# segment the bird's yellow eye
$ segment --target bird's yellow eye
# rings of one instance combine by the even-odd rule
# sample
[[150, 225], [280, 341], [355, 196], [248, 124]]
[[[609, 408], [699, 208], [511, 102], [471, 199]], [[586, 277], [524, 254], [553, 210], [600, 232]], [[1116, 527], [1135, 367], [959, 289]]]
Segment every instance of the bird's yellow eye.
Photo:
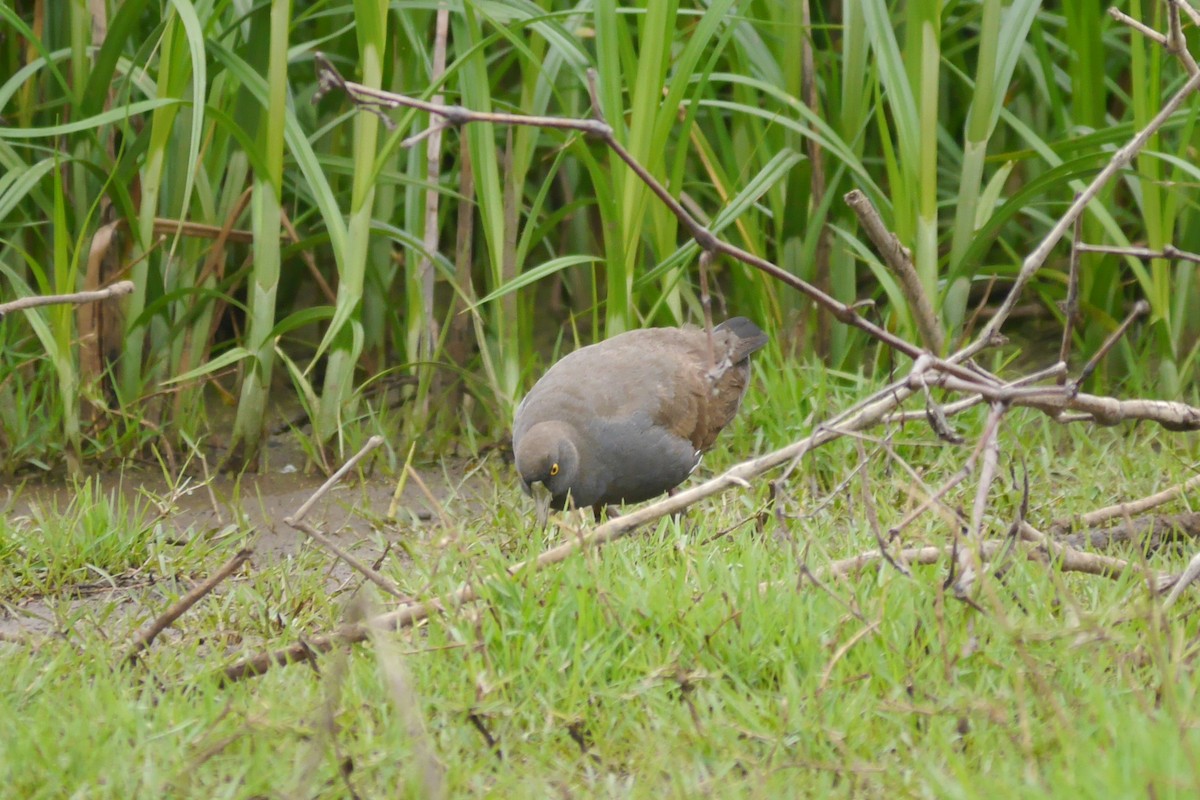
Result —
[[549, 475], [552, 477], [557, 475], [559, 471], [559, 467], [558, 463], [553, 463], [550, 468]]

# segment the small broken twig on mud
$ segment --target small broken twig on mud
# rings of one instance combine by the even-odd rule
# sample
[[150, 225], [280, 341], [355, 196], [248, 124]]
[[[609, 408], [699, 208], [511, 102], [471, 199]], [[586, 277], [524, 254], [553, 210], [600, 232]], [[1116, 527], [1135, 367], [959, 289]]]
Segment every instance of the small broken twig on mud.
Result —
[[338, 545], [302, 519], [319, 499], [357, 464], [363, 457], [383, 443], [383, 437], [377, 435], [371, 437], [364, 446], [318, 488], [293, 515], [285, 517], [284, 521], [290, 526], [302, 532], [322, 547], [354, 569], [392, 596], [404, 602], [410, 602], [411, 598], [402, 593], [394, 583], [342, 549]]
[[292, 516], [286, 519], [289, 525], [293, 524], [293, 520], [298, 521], [302, 519], [318, 501], [369, 453], [381, 445], [384, 441], [383, 436], [375, 435], [370, 438], [358, 452], [348, 460], [311, 495]]
[[140, 656], [152, 643], [156, 637], [229, 576], [235, 572], [253, 553], [253, 548], [245, 548], [240, 550], [219, 569], [203, 582], [194, 588], [146, 627], [140, 631], [123, 660], [126, 664], [135, 664]]
[[406, 595], [390, 580], [344, 550], [305, 521], [289, 517], [284, 520], [294, 528], [302, 532], [337, 558], [344, 562], [390, 595], [405, 603], [412, 602], [413, 598]]

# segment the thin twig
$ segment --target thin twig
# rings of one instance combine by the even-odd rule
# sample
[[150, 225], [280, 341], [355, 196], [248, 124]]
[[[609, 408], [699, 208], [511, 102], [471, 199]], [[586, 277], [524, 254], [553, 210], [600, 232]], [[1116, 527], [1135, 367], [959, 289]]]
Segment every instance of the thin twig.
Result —
[[1146, 38], [1151, 40], [1164, 47], [1168, 46], [1168, 40], [1167, 36], [1122, 12], [1117, 7], [1108, 7], [1109, 16], [1115, 20], [1135, 30]]
[[[1059, 355], [1059, 362], [1065, 364], [1068, 360], [1072, 343], [1074, 327], [1079, 318], [1079, 274], [1082, 250], [1080, 242], [1083, 219], [1081, 215], [1075, 219], [1071, 253], [1069, 262], [1067, 296], [1063, 306], [1064, 326]], [[1067, 378], [1067, 373], [1065, 369], [1058, 377], [1058, 384], [1065, 385]]]
[[305, 534], [322, 547], [365, 577], [390, 595], [405, 603], [412, 602], [412, 598], [402, 592], [393, 582], [347, 552], [307, 522], [289, 517], [284, 520], [290, 525]]
[[1076, 526], [1086, 528], [1095, 527], [1111, 519], [1132, 517], [1172, 501], [1189, 491], [1200, 487], [1200, 475], [1196, 475], [1186, 481], [1154, 494], [1135, 500], [1107, 506], [1069, 520], [1059, 520], [1052, 524], [1052, 529], [1057, 530], [1071, 529]]
[[1103, 245], [1095, 245], [1082, 243], [1076, 246], [1079, 252], [1106, 254], [1132, 257], [1141, 260], [1161, 259], [1186, 261], [1200, 264], [1200, 254], [1182, 250], [1172, 245], [1166, 245], [1160, 250], [1142, 247], [1126, 247]]
[[1176, 7], [1188, 16], [1189, 16], [1193, 24], [1200, 27], [1200, 9], [1196, 9], [1186, 2], [1179, 2]]
[[384, 441], [383, 436], [375, 435], [368, 439], [362, 448], [325, 481], [293, 515], [285, 520], [288, 524], [293, 526], [302, 519], [321, 498], [349, 472], [356, 466], [358, 462], [373, 450], [380, 446]]
[[1186, 588], [1194, 582], [1200, 575], [1200, 551], [1191, 560], [1183, 572], [1174, 582], [1169, 594], [1162, 604], [1164, 609], [1171, 607]]
[[1072, 382], [1072, 387], [1075, 391], [1090, 377], [1100, 362], [1124, 335], [1136, 320], [1150, 311], [1150, 305], [1145, 299], [1139, 299], [1123, 322], [1111, 333], [1083, 367], [1078, 378]]
[[888, 541], [883, 536], [877, 512], [872, 495], [868, 471], [866, 467], [869, 461], [861, 440], [856, 438], [855, 443], [859, 459], [859, 466], [857, 470], [860, 476], [861, 500], [868, 524], [875, 538], [883, 559], [900, 573], [911, 578], [911, 572], [904, 566], [896, 561], [888, 551]]
[[971, 545], [980, 541], [988, 500], [997, 469], [999, 452], [998, 441], [1000, 425], [1007, 408], [1004, 404], [994, 402], [991, 406], [983, 434], [971, 460], [981, 457], [981, 466], [969, 524], [965, 532], [965, 540], [957, 552], [958, 564], [958, 576], [954, 584], [955, 595], [961, 599], [969, 596], [976, 577], [984, 560], [982, 552]]
[[1167, 0], [1169, 33], [1164, 34], [1144, 24], [1113, 7], [1108, 8], [1109, 15], [1115, 20], [1129, 27], [1163, 47], [1165, 51], [1178, 59], [1190, 75], [1200, 74], [1200, 68], [1187, 48], [1187, 44], [1180, 25], [1178, 5], [1176, 0]]
[[8, 313], [44, 306], [59, 304], [81, 304], [99, 302], [110, 298], [130, 294], [135, 290], [135, 283], [126, 280], [115, 283], [103, 289], [75, 293], [52, 295], [38, 295], [23, 297], [4, 303], [0, 303], [0, 320]]
[[139, 632], [123, 660], [128, 664], [136, 663], [141, 654], [151, 645], [155, 638], [241, 566], [253, 553], [253, 548], [245, 548], [240, 550], [218, 570], [201, 583], [195, 587], [147, 626]]

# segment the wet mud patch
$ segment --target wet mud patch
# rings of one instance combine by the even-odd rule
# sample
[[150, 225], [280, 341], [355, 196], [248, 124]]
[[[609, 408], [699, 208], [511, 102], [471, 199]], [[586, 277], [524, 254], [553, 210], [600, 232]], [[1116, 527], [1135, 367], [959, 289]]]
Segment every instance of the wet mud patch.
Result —
[[[152, 618], [245, 546], [255, 550], [249, 567], [227, 580], [229, 587], [266, 571], [301, 574], [306, 581], [319, 580], [323, 594], [336, 597], [361, 585], [363, 576], [286, 523], [326, 480], [292, 471], [165, 481], [160, 473], [125, 471], [92, 476], [84, 484], [44, 481], [0, 490], [0, 505], [7, 542], [0, 541], [0, 552], [14, 551], [27, 574], [14, 567], [0, 582], [0, 640], [21, 641], [59, 635], [126, 634]], [[406, 562], [411, 547], [422, 545], [492, 509], [499, 496], [520, 493], [503, 480], [504, 464], [494, 458], [449, 460], [417, 469], [404, 481], [375, 476], [362, 479], [352, 476], [323, 494], [303, 519], [340, 547], [374, 568]], [[101, 530], [88, 531], [77, 548], [110, 534], [128, 536], [129, 563], [102, 563], [83, 554], [66, 578], [55, 578], [50, 560], [72, 545], [42, 540], [52, 523], [87, 514], [89, 503], [103, 504], [113, 516]], [[214, 594], [229, 590], [224, 584]]]

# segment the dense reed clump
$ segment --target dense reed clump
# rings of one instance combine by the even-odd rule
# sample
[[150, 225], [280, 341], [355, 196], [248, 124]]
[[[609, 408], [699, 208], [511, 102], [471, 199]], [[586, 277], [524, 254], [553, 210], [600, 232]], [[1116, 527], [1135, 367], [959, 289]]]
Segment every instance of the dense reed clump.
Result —
[[[948, 346], [972, 329], [1054, 217], [1121, 142], [1150, 119], [1187, 74], [1166, 51], [1083, 1], [1049, 10], [1033, 0], [827, 4], [734, 0], [635, 3], [467, 2], [442, 12], [375, 1], [186, 4], [147, 0], [105, 5], [26, 0], [0, 8], [0, 269], [6, 296], [73, 291], [127, 277], [137, 284], [132, 297], [83, 317], [67, 306], [28, 312], [0, 323], [0, 470], [153, 447], [173, 455], [217, 429], [234, 463], [255, 462], [273, 401], [297, 399], [318, 459], [386, 418], [402, 430], [501, 434], [540, 357], [554, 348], [636, 327], [701, 319], [695, 245], [643, 182], [599, 144], [569, 131], [479, 124], [427, 134], [428, 114], [395, 111], [391, 127], [333, 94], [315, 103], [317, 50], [360, 83], [476, 109], [577, 117], [592, 115], [586, 72], [594, 69], [600, 110], [637, 161], [720, 234], [845, 300], [874, 300], [867, 314], [916, 342], [916, 322], [896, 279], [864, 240], [842, 195], [858, 188], [876, 205], [911, 257]], [[1088, 253], [1081, 268], [1081, 351], [1091, 352], [1138, 298], [1152, 306], [1140, 335], [1124, 340], [1093, 380], [1130, 376], [1176, 397], [1196, 375], [1196, 267], [1188, 261]], [[1093, 244], [1199, 251], [1194, 96], [1084, 216], [1082, 239]], [[833, 368], [889, 370], [893, 361], [789, 291], [740, 264], [724, 263], [713, 274], [717, 308], [753, 317], [791, 352], [814, 352]], [[1040, 319], [1052, 319], [1065, 292], [1065, 247], [1029, 292], [1027, 335], [1036, 354]], [[1119, 8], [1161, 30], [1167, 6], [1128, 2]], [[236, 408], [231, 427], [213, 422], [214, 401]]]

